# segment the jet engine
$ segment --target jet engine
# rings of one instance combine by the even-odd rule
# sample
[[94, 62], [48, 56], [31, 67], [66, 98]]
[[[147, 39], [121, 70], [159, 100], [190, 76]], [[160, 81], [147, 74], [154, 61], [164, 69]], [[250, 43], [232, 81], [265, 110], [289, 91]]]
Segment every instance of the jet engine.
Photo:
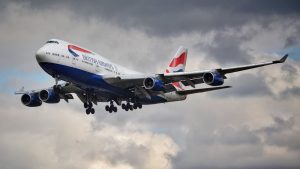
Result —
[[21, 102], [25, 105], [29, 107], [36, 107], [41, 105], [42, 103], [43, 102], [39, 99], [38, 94], [39, 93], [25, 93], [27, 94], [23, 94], [21, 98]]
[[149, 78], [145, 78], [143, 83], [145, 88], [151, 90], [157, 91], [161, 91], [165, 89], [164, 83], [160, 80], [156, 78], [148, 77]]
[[205, 73], [203, 76], [203, 81], [207, 84], [213, 86], [219, 86], [223, 84], [224, 83], [224, 79], [223, 77], [220, 73], [216, 72], [208, 72], [209, 73]]
[[45, 89], [40, 91], [39, 94], [39, 99], [43, 101], [43, 102], [50, 103], [56, 103], [60, 102], [60, 97], [58, 93], [56, 92], [51, 88], [52, 89]]

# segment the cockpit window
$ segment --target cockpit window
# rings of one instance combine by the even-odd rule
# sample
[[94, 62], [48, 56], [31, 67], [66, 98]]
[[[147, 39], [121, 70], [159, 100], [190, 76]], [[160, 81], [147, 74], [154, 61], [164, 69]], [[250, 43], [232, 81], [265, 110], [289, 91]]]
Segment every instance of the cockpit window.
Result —
[[50, 40], [46, 42], [46, 44], [51, 43], [59, 44], [59, 42], [57, 41]]

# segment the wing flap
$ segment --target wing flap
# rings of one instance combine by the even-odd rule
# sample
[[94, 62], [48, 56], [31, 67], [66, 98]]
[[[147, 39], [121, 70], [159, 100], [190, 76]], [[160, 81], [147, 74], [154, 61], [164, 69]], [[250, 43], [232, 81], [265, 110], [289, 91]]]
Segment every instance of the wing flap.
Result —
[[206, 88], [194, 89], [181, 91], [177, 91], [178, 94], [181, 95], [186, 95], [198, 93], [208, 92], [209, 91], [218, 90], [222, 89], [231, 88], [231, 86], [223, 86], [219, 87], [214, 87]]

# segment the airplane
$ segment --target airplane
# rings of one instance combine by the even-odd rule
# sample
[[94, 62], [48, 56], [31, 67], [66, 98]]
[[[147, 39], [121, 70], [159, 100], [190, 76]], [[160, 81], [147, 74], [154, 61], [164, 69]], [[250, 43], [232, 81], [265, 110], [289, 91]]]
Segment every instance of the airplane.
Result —
[[[163, 73], [153, 74], [146, 74], [131, 70], [120, 65], [112, 62], [106, 58], [92, 51], [74, 44], [58, 39], [50, 39], [40, 48], [36, 52], [36, 59], [41, 68], [55, 79], [55, 84], [51, 87], [45, 89], [25, 91], [23, 87], [20, 91], [16, 91], [15, 94], [22, 94], [21, 101], [25, 106], [32, 107], [42, 106], [42, 102], [52, 104], [59, 103], [62, 99], [67, 102], [75, 97], [71, 94], [76, 94], [83, 103], [87, 115], [96, 113], [93, 106], [100, 102], [108, 102], [104, 109], [110, 113], [117, 112], [117, 105], [126, 111], [137, 109], [141, 109], [143, 105], [147, 105], [177, 101], [182, 101], [186, 99], [187, 95], [229, 88], [232, 86], [223, 86], [225, 78], [227, 79], [226, 74], [274, 64], [283, 63], [287, 59], [288, 54], [284, 55], [281, 59], [268, 62], [225, 68], [220, 68], [208, 70], [201, 70], [186, 72], [185, 69], [188, 51], [185, 47], [180, 47]], [[196, 85], [204, 83], [211, 87], [197, 88]]]

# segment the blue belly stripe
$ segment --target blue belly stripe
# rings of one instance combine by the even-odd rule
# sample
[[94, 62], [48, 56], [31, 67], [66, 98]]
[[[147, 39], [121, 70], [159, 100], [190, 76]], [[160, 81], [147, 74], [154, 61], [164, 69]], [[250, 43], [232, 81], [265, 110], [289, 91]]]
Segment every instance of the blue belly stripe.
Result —
[[[52, 76], [55, 75], [60, 75], [60, 78], [65, 81], [71, 82], [75, 84], [79, 84], [85, 88], [97, 88], [95, 89], [106, 91], [121, 97], [134, 97], [133, 93], [128, 90], [113, 86], [107, 83], [102, 77], [102, 76], [95, 74], [76, 68], [64, 65], [52, 63], [42, 62], [38, 63], [42, 68], [45, 71]], [[166, 102], [166, 100], [161, 97], [154, 95], [156, 96], [151, 96], [150, 100], [146, 98], [140, 100], [142, 104], [153, 104]]]

